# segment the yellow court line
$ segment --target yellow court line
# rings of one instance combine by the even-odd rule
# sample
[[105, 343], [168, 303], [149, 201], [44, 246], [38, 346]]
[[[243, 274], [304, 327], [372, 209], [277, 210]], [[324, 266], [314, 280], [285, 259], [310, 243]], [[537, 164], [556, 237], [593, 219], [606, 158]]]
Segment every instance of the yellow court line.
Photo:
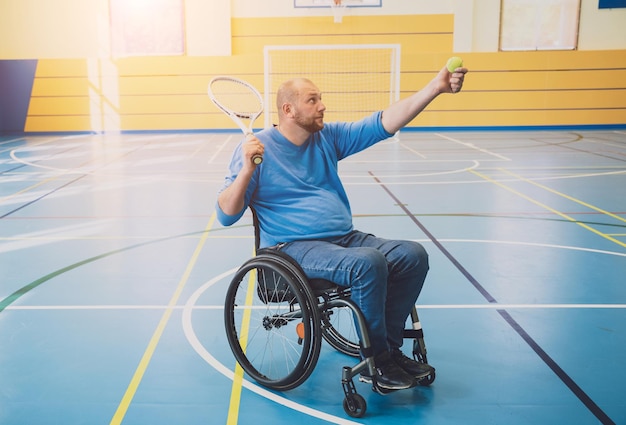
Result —
[[210, 218], [203, 235], [198, 243], [185, 271], [182, 276], [174, 293], [157, 327], [152, 336], [136, 370], [118, 407], [109, 425], [120, 425], [126, 413], [142, 379], [165, 329], [180, 296], [199, 257], [201, 251], [207, 239], [209, 232], [215, 222], [216, 216], [215, 211]]
[[581, 222], [576, 219], [546, 205], [502, 183], [474, 170], [467, 170], [470, 172], [481, 178], [517, 195], [547, 210], [592, 232], [622, 247], [626, 248], [626, 243], [620, 241]]
[[626, 218], [622, 217], [602, 209], [578, 199], [557, 191], [534, 181], [527, 179], [522, 176], [516, 174], [505, 169], [499, 168], [499, 170], [507, 174], [517, 178], [525, 182], [529, 183], [562, 197], [596, 211], [606, 215], [615, 219], [619, 221], [626, 222]]
[[[240, 365], [236, 363], [229, 407], [227, 421], [227, 425], [236, 425], [238, 422], [238, 415], [241, 402], [241, 398], [243, 379], [243, 370]], [[249, 309], [244, 309], [242, 320], [242, 327], [240, 339], [240, 345], [245, 354], [248, 339], [251, 310]], [[249, 277], [245, 306], [252, 306], [252, 298], [254, 295], [254, 287], [256, 280], [256, 274], [253, 269]]]

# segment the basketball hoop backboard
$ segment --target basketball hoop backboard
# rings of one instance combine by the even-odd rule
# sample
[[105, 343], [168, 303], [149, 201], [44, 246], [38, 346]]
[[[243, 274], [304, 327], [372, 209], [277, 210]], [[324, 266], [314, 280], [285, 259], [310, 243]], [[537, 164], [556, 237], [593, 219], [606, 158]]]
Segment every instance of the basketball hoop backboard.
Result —
[[334, 23], [341, 23], [347, 8], [374, 7], [382, 7], [382, 0], [294, 0], [294, 8], [330, 8], [334, 19]]
[[[330, 4], [335, 2], [332, 0], [294, 0], [294, 8], [329, 8], [333, 6]], [[348, 7], [382, 7], [382, 0], [342, 0], [341, 2], [343, 6]]]

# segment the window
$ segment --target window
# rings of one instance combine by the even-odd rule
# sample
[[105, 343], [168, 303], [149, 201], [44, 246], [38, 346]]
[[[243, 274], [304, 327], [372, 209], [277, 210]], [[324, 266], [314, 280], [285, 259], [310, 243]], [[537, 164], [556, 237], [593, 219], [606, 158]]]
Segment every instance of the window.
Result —
[[183, 0], [110, 0], [112, 45], [112, 52], [115, 57], [132, 56], [171, 55], [183, 55], [184, 48]]
[[502, 0], [501, 5], [500, 49], [504, 51], [529, 50], [574, 50], [577, 46], [580, 0]]

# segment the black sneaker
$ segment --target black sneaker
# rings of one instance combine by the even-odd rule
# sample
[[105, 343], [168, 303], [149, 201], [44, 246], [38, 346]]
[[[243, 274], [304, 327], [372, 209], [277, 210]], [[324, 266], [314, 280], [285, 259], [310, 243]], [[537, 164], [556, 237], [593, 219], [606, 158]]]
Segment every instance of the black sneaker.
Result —
[[422, 363], [412, 359], [407, 356], [399, 349], [393, 349], [391, 352], [391, 357], [394, 362], [403, 370], [410, 375], [415, 379], [419, 380], [428, 376], [435, 373], [435, 368], [425, 363]]
[[[411, 388], [417, 386], [417, 381], [395, 363], [388, 352], [385, 352], [375, 357], [376, 381], [377, 386], [385, 390], [399, 390]], [[365, 373], [360, 374], [359, 381], [371, 384], [373, 378]]]

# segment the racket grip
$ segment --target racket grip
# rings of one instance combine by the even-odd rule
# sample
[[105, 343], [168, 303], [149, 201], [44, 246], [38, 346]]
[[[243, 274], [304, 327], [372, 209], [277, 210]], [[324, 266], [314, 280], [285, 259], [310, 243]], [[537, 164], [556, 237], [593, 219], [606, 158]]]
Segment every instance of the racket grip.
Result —
[[252, 162], [256, 165], [258, 165], [262, 163], [263, 161], [263, 157], [260, 155], [254, 155], [252, 158]]

